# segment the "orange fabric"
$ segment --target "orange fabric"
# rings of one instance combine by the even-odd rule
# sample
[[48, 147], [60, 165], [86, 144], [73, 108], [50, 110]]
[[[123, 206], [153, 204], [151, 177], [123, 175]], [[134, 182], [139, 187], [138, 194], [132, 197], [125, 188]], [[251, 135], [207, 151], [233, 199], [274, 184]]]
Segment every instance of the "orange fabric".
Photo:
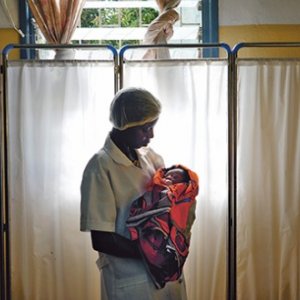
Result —
[[[191, 208], [194, 204], [196, 196], [199, 190], [199, 179], [197, 174], [188, 168], [182, 165], [178, 164], [168, 168], [162, 168], [157, 171], [154, 176], [150, 186], [149, 185], [149, 190], [157, 188], [159, 186], [164, 189], [167, 188], [169, 200], [174, 204], [184, 200], [184, 199], [189, 198], [191, 201], [186, 202], [185, 205], [173, 205], [170, 213], [172, 221], [173, 221], [178, 229], [184, 231], [187, 225], [189, 215]], [[188, 174], [190, 178], [189, 183], [179, 183], [168, 186], [164, 184], [164, 176], [167, 171], [173, 168], [177, 168], [178, 167], [184, 169]]]
[[[181, 165], [175, 165], [170, 168], [163, 168], [158, 170], [155, 174], [152, 181], [149, 185], [149, 190], [141, 197], [134, 201], [131, 207], [129, 216], [126, 222], [132, 239], [137, 239], [139, 247], [147, 268], [149, 271], [154, 283], [157, 288], [162, 288], [166, 282], [177, 280], [181, 276], [184, 264], [189, 253], [190, 235], [190, 230], [195, 218], [195, 199], [198, 192], [198, 177], [196, 173]], [[166, 185], [165, 174], [170, 170], [176, 168], [180, 168], [185, 170], [189, 176], [188, 182], [178, 183]]]

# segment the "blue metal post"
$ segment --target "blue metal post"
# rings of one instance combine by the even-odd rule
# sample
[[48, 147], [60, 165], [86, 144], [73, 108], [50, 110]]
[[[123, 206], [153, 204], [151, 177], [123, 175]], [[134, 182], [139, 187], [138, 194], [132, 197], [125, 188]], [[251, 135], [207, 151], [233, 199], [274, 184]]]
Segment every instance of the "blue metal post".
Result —
[[[219, 23], [218, 4], [218, 0], [202, 0], [202, 37], [203, 43], [207, 43], [209, 44], [214, 43], [218, 43], [219, 41]], [[219, 49], [217, 48], [213, 48], [209, 49], [204, 49], [203, 54], [204, 57], [218, 57], [219, 55]]]
[[[24, 37], [21, 37], [20, 42], [22, 44], [35, 44], [35, 38], [34, 27], [31, 21], [32, 16], [31, 15], [30, 10], [28, 6], [27, 1], [23, 0], [19, 0], [19, 22], [21, 31], [24, 33]], [[21, 49], [20, 52], [20, 57], [23, 59], [30, 59], [35, 58], [35, 50], [33, 49]]]

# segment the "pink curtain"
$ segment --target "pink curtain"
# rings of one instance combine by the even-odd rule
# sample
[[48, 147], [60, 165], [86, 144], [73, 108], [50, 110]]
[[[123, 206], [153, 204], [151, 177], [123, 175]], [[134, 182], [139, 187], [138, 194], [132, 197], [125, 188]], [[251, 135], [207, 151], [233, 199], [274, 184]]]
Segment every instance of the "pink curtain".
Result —
[[[182, 0], [156, 0], [157, 4], [159, 8], [160, 12], [159, 16], [151, 22], [148, 28], [144, 38], [144, 44], [151, 44], [155, 45], [160, 44], [167, 44], [167, 41], [172, 37], [173, 33], [173, 26], [178, 19], [179, 19], [179, 15], [175, 9], [179, 5]], [[146, 59], [165, 59], [170, 58], [169, 49], [165, 48], [149, 49], [145, 54], [143, 58]]]
[[86, 0], [28, 0], [29, 7], [37, 23], [37, 24], [48, 43], [55, 44], [68, 44], [70, 41], [73, 33], [76, 28], [78, 22], [82, 11], [83, 6]]

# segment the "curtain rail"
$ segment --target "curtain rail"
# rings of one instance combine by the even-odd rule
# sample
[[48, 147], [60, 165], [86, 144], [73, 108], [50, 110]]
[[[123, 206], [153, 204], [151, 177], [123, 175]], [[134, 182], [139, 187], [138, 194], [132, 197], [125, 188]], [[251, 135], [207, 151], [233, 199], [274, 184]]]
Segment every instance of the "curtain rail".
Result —
[[[119, 78], [115, 76], [115, 79], [118, 83], [114, 85], [122, 88], [123, 82], [123, 70], [124, 54], [128, 49], [147, 48], [173, 48], [171, 49], [180, 48], [199, 48], [197, 49], [203, 48], [207, 49], [216, 48], [222, 48], [226, 50], [228, 63], [230, 63], [231, 51], [230, 47], [224, 43], [217, 44], [179, 44], [155, 45], [155, 47], [152, 45], [132, 45], [124, 46], [119, 52], [118, 59], [114, 61], [120, 64], [114, 68], [119, 71]], [[232, 257], [232, 254], [235, 254], [235, 249], [236, 248], [232, 249], [233, 241], [235, 240], [235, 236], [232, 236], [232, 232], [235, 232], [235, 227], [233, 231], [231, 229], [228, 231], [227, 248], [230, 265], [228, 265], [227, 276], [227, 294], [228, 299], [233, 300], [235, 299], [235, 277], [232, 277], [232, 274], [235, 274], [235, 268], [232, 268], [231, 260], [235, 261], [235, 257]], [[44, 49], [71, 48], [83, 48], [87, 49], [100, 48], [96, 45], [44, 45], [46, 44], [38, 45], [17, 45], [11, 44], [6, 47], [3, 51], [3, 56], [7, 59], [8, 54], [12, 49], [17, 48], [17, 49], [24, 48], [35, 49], [33, 48]], [[229, 215], [228, 223], [229, 229], [236, 223], [231, 220], [235, 220], [235, 216], [231, 216], [232, 212], [228, 211]], [[236, 194], [229, 192], [229, 202], [228, 206], [231, 208], [236, 206], [231, 204], [232, 201], [236, 202], [236, 199], [231, 200], [231, 196]], [[234, 143], [230, 143], [229, 148], [229, 153], [235, 153], [235, 150], [232, 148], [236, 145]], [[115, 58], [117, 53], [117, 50], [110, 46], [109, 49], [113, 51]], [[229, 172], [230, 178], [231, 176], [235, 177], [235, 168], [233, 171]], [[228, 124], [228, 130], [233, 130], [231, 124]], [[231, 182], [229, 185], [229, 189], [234, 186]], [[234, 137], [235, 135], [229, 132], [229, 136]], [[215, 59], [207, 58], [206, 60], [217, 60]], [[231, 76], [231, 72], [229, 72], [227, 76]], [[6, 196], [6, 202], [8, 205], [8, 199]], [[8, 267], [8, 276], [10, 276], [9, 269]], [[228, 82], [232, 82], [228, 78], [228, 81]], [[232, 166], [231, 162], [228, 166]], [[230, 97], [231, 93], [227, 95]], [[11, 298], [6, 298], [9, 300]], [[230, 88], [227, 89], [230, 91]]]
[[[120, 80], [119, 85], [121, 89], [123, 86], [123, 76], [124, 72], [123, 71], [125, 59], [125, 52], [131, 49], [160, 49], [164, 48], [171, 49], [205, 49], [220, 48], [225, 50], [227, 55], [227, 60], [231, 51], [231, 50], [228, 44], [224, 43], [212, 43], [210, 44], [168, 44], [146, 45], [126, 45], [122, 47], [119, 51], [119, 58], [120, 76]], [[160, 60], [158, 61], [162, 61], [164, 60]], [[171, 61], [173, 60], [168, 60]]]
[[234, 46], [231, 51], [234, 54], [238, 55], [238, 51], [244, 48], [285, 48], [296, 47], [300, 47], [300, 42], [256, 42], [250, 43], [242, 42], [244, 43], [239, 43]]

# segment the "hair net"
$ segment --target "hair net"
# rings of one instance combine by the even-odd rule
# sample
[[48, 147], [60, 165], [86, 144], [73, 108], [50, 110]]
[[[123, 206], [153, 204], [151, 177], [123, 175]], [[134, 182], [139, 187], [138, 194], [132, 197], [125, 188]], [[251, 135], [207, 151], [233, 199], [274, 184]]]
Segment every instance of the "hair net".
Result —
[[151, 122], [157, 119], [160, 113], [161, 109], [160, 103], [151, 93], [144, 89], [140, 88], [127, 88], [119, 91], [115, 96], [111, 104], [110, 109], [110, 120], [115, 128], [120, 130], [124, 130], [131, 127], [143, 125], [149, 122]]

